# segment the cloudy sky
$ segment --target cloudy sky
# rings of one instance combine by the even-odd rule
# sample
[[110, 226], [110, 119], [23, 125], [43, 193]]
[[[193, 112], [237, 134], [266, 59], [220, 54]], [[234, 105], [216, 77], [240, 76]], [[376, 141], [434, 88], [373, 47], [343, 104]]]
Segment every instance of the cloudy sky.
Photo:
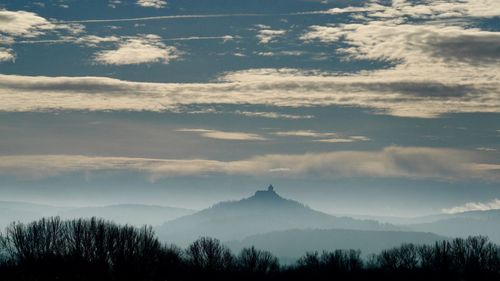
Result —
[[283, 196], [296, 199], [316, 209], [332, 213], [410, 216], [500, 207], [500, 0], [425, 1], [387, 0], [272, 0], [101, 0], [18, 0], [0, 2], [0, 199], [62, 205], [98, 205], [120, 203], [145, 203], [201, 209], [218, 201], [241, 198], [272, 182]]

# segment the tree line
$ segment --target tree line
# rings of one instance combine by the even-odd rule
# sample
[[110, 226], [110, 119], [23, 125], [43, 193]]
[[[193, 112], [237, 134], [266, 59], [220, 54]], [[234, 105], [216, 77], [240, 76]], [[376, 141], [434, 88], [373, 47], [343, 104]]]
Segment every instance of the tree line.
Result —
[[281, 265], [277, 257], [267, 251], [251, 247], [242, 249], [239, 253], [234, 254], [216, 238], [202, 237], [192, 243], [185, 250], [173, 245], [161, 243], [155, 235], [151, 227], [136, 228], [131, 226], [124, 226], [96, 218], [69, 220], [64, 221], [57, 217], [41, 219], [28, 224], [12, 223], [0, 236], [0, 280], [205, 280], [371, 280], [375, 279], [392, 280], [500, 280], [500, 248], [483, 236], [459, 238], [437, 242], [433, 245], [423, 245], [405, 244], [362, 259], [360, 250], [341, 250], [306, 253], [292, 265]]

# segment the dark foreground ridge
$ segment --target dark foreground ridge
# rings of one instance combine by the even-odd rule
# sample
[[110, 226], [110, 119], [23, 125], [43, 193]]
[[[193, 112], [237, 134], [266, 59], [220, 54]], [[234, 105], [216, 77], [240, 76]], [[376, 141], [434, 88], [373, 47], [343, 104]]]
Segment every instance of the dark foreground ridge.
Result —
[[245, 248], [235, 255], [217, 239], [204, 237], [193, 242], [185, 249], [160, 243], [150, 227], [135, 228], [130, 226], [122, 226], [95, 218], [64, 221], [56, 217], [44, 219], [27, 224], [15, 223], [8, 227], [0, 239], [0, 280], [209, 280], [427, 280], [500, 280], [500, 251], [498, 246], [488, 241], [486, 237], [471, 237], [464, 239], [459, 238], [449, 241], [444, 240], [431, 245], [404, 244], [399, 247], [385, 250], [367, 259], [362, 259], [360, 251], [354, 250], [341, 250], [319, 253], [306, 253], [293, 265], [283, 266], [270, 252], [252, 247]]

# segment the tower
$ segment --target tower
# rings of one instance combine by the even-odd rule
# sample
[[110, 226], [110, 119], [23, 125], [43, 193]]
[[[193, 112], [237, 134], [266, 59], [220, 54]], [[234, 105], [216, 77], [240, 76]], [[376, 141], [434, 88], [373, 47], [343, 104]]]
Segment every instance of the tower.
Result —
[[273, 184], [269, 185], [267, 191], [270, 192], [274, 192], [274, 187], [271, 185]]

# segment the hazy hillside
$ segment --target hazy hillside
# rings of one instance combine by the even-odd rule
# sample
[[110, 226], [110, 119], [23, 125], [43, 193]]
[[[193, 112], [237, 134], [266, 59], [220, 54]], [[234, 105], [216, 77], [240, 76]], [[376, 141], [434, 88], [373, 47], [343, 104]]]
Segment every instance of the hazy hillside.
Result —
[[57, 207], [47, 205], [30, 203], [24, 202], [20, 202], [0, 201], [0, 228], [1, 230], [14, 221], [25, 222], [29, 222], [40, 218], [46, 216], [53, 216], [69, 208]]
[[367, 230], [399, 230], [403, 228], [387, 224], [381, 224], [372, 220], [358, 220], [347, 217], [336, 217], [314, 210], [295, 201], [282, 198], [270, 188], [266, 191], [257, 191], [254, 196], [239, 201], [219, 203], [210, 208], [203, 210], [192, 215], [183, 217], [166, 223], [156, 229], [159, 236], [163, 240], [184, 245], [196, 239], [200, 236], [211, 236], [216, 237], [224, 241], [241, 239], [250, 235], [281, 230], [314, 228], [323, 229], [331, 228]]
[[114, 205], [101, 207], [88, 207], [71, 209], [58, 214], [63, 218], [81, 218], [100, 217], [122, 224], [130, 224], [140, 226], [145, 224], [154, 226], [163, 224], [164, 222], [194, 213], [194, 211], [188, 209], [169, 207], [151, 205], [129, 204], [122, 204], [118, 205]]
[[96, 207], [81, 207], [77, 208], [65, 207], [56, 207], [48, 205], [19, 202], [10, 202], [4, 201], [0, 203], [0, 230], [14, 221], [29, 222], [43, 217], [58, 216], [64, 219], [83, 218], [97, 217], [123, 224], [128, 224], [137, 226], [141, 226], [145, 224], [152, 225], [159, 225], [167, 221], [187, 215], [191, 214], [195, 211], [187, 209], [161, 206], [133, 204], [124, 204]]
[[447, 236], [464, 237], [471, 235], [486, 235], [493, 241], [496, 243], [500, 243], [500, 210], [490, 210], [488, 211], [474, 211], [440, 216], [440, 219], [436, 221], [427, 223], [421, 223], [409, 225], [410, 228], [420, 231], [428, 231]]
[[365, 257], [370, 254], [377, 253], [382, 250], [398, 246], [403, 243], [426, 244], [431, 244], [439, 240], [446, 240], [446, 237], [430, 233], [418, 232], [396, 231], [375, 231], [336, 229], [322, 230], [315, 230], [309, 229], [301, 230], [296, 229], [292, 230], [279, 231], [251, 236], [239, 241], [231, 241], [226, 243], [235, 253], [245, 247], [253, 245], [258, 248], [269, 250], [283, 260], [287, 260], [292, 261], [309, 251], [329, 251], [337, 249], [359, 249]]

